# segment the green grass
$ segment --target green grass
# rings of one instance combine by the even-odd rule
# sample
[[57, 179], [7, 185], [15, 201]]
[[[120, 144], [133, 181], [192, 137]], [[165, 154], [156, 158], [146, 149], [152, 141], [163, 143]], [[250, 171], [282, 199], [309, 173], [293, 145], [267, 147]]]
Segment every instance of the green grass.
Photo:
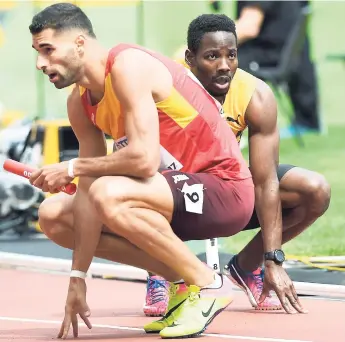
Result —
[[[327, 130], [326, 134], [319, 136], [308, 136], [304, 137], [306, 145], [304, 149], [299, 148], [294, 140], [282, 140], [280, 147], [280, 162], [294, 164], [323, 174], [331, 185], [332, 193], [330, 206], [326, 213], [297, 238], [284, 245], [284, 249], [288, 254], [313, 256], [324, 255], [345, 255], [345, 168], [344, 164], [345, 156], [345, 117], [343, 107], [343, 99], [345, 88], [344, 76], [345, 72], [345, 63], [326, 60], [328, 54], [345, 53], [344, 48], [338, 44], [340, 37], [332, 40], [328, 38], [337, 36], [336, 27], [330, 23], [334, 20], [344, 27], [343, 20], [341, 23], [340, 12], [344, 11], [345, 2], [312, 1], [314, 12], [312, 18], [310, 28], [313, 56], [317, 68], [321, 115]], [[233, 253], [240, 251], [251, 238], [255, 235], [258, 230], [241, 233], [233, 237], [221, 241], [223, 249]], [[280, 113], [279, 122], [282, 127], [286, 122]], [[248, 150], [242, 151], [247, 158]]]
[[[319, 172], [324, 175], [330, 184], [332, 193], [331, 202], [328, 211], [303, 233], [299, 236], [285, 245], [284, 248], [285, 252], [289, 254], [314, 256], [317, 255], [345, 255], [345, 216], [344, 212], [345, 204], [345, 184], [344, 180], [345, 174], [345, 168], [344, 164], [345, 156], [345, 147], [344, 140], [345, 125], [333, 125], [328, 128], [329, 130], [327, 135], [321, 136], [312, 135], [304, 137], [306, 145], [306, 148], [299, 148], [294, 140], [282, 140], [280, 150], [280, 162], [293, 164]], [[232, 253], [236, 253], [255, 235], [258, 230], [240, 233], [236, 236], [226, 239], [224, 248]], [[247, 158], [247, 150], [244, 150], [244, 154]]]

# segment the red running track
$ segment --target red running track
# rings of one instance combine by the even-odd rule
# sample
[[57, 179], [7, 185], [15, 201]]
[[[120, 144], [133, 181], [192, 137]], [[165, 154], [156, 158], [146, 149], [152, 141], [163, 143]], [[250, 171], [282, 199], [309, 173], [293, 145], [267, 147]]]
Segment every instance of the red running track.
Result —
[[[345, 326], [344, 322], [345, 302], [302, 298], [303, 305], [309, 310], [309, 314], [301, 314], [289, 315], [282, 312], [257, 312], [251, 308], [248, 301], [242, 292], [235, 292], [235, 299], [228, 309], [218, 316], [203, 335], [202, 340], [213, 342], [231, 341], [288, 342], [338, 342], [345, 341]], [[64, 275], [55, 275], [25, 271], [0, 269], [0, 341], [8, 342], [45, 341], [57, 340], [57, 336], [63, 316], [68, 283], [69, 279]], [[159, 335], [149, 335], [142, 330], [142, 326], [152, 319], [143, 315], [142, 308], [145, 295], [145, 284], [120, 281], [115, 281], [96, 279], [88, 279], [88, 303], [91, 309], [91, 322], [94, 328], [90, 331], [81, 323], [78, 341], [92, 341], [96, 342], [111, 341], [126, 342], [131, 340], [136, 341], [140, 339], [146, 342], [162, 340]], [[72, 328], [68, 339], [73, 341]]]

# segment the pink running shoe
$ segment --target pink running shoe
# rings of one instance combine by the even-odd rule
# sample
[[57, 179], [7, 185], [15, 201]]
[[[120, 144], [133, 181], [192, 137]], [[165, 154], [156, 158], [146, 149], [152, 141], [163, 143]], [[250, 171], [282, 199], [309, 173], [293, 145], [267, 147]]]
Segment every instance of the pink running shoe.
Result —
[[278, 298], [274, 297], [267, 297], [263, 302], [259, 304], [258, 301], [262, 292], [263, 287], [264, 271], [262, 268], [259, 268], [253, 272], [245, 272], [238, 266], [236, 257], [235, 255], [225, 267], [225, 272], [232, 281], [240, 288], [245, 292], [252, 306], [257, 310], [281, 310], [282, 308], [281, 304]]
[[163, 316], [166, 312], [169, 300], [169, 293], [170, 283], [163, 278], [158, 276], [148, 276], [147, 283], [146, 301], [143, 309], [145, 316]]

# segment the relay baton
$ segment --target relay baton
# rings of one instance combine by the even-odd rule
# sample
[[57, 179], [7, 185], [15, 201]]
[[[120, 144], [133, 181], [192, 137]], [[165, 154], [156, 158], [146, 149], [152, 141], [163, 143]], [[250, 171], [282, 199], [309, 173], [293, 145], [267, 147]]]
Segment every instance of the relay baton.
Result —
[[[31, 167], [25, 164], [15, 161], [16, 160], [6, 159], [3, 165], [3, 168], [7, 171], [25, 178], [29, 179], [31, 176], [31, 174], [36, 170]], [[61, 187], [59, 190], [66, 193], [66, 194], [73, 195], [76, 191], [76, 184], [72, 183], [70, 183], [65, 186]]]

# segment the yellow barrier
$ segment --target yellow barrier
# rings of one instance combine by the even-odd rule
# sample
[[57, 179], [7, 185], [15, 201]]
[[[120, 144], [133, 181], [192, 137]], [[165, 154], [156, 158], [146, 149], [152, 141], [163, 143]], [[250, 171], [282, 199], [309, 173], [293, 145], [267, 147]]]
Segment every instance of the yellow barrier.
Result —
[[[332, 264], [339, 264], [339, 267], [327, 265], [322, 265], [322, 263], [329, 263], [329, 261], [327, 262], [321, 262], [320, 260], [320, 264], [315, 261], [313, 262], [311, 261], [311, 257], [305, 256], [288, 255], [287, 254], [286, 259], [292, 261], [298, 261], [310, 267], [315, 268], [322, 269], [330, 271], [334, 271], [345, 272], [345, 267], [340, 267], [340, 265], [344, 265], [345, 263], [344, 261], [332, 261]], [[315, 260], [317, 260], [316, 257]]]

